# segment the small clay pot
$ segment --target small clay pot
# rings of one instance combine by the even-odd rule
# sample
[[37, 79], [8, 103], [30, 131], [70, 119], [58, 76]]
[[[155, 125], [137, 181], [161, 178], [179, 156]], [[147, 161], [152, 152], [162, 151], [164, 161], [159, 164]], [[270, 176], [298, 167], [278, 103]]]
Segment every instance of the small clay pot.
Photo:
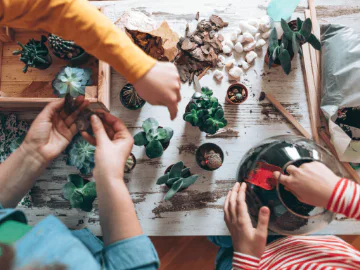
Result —
[[197, 164], [203, 169], [208, 171], [212, 171], [216, 170], [222, 166], [222, 165], [219, 167], [215, 169], [213, 169], [203, 165], [202, 162], [203, 161], [204, 161], [203, 153], [208, 152], [212, 150], [216, 153], [220, 154], [221, 159], [223, 165], [224, 159], [224, 154], [221, 148], [217, 145], [213, 143], [203, 143], [197, 150], [195, 156]]
[[133, 166], [128, 170], [127, 169], [125, 166], [125, 173], [129, 173], [135, 168], [137, 160], [136, 159], [136, 158], [133, 153], [130, 153], [130, 155], [132, 159], [134, 162]]
[[[165, 174], [169, 173], [171, 169], [174, 165], [173, 163], [172, 165], [171, 165], [165, 170], [164, 174]], [[192, 174], [190, 170], [184, 177], [186, 177], [184, 178], [191, 176]], [[168, 188], [170, 189], [172, 187], [166, 183], [165, 183]], [[186, 189], [188, 188], [183, 188], [178, 191], [181, 191]], [[184, 164], [184, 169], [187, 168]]]
[[[248, 90], [246, 86], [240, 83], [235, 83], [230, 85], [227, 91], [225, 99], [227, 103], [231, 104], [232, 105], [239, 105], [246, 101], [248, 97]], [[241, 90], [239, 91], [245, 90], [245, 97], [239, 102], [234, 102], [230, 100], [229, 95], [229, 91], [233, 89], [234, 88], [238, 88]]]
[[120, 100], [123, 106], [128, 109], [131, 110], [137, 110], [141, 108], [145, 105], [146, 101], [142, 99], [139, 97], [141, 100], [140, 104], [138, 106], [134, 106], [128, 103], [124, 95], [125, 91], [129, 91], [128, 90], [132, 91], [136, 91], [133, 86], [132, 84], [126, 84], [122, 89], [119, 94]]

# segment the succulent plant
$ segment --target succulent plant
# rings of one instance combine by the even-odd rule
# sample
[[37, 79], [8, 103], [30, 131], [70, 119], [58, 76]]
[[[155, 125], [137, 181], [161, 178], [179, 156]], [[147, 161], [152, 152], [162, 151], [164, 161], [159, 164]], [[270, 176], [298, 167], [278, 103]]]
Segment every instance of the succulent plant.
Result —
[[131, 172], [134, 168], [136, 164], [136, 160], [135, 156], [131, 153], [126, 162], [124, 171], [126, 172], [124, 173], [128, 173]]
[[28, 71], [28, 67], [31, 67], [39, 69], [46, 69], [51, 65], [52, 61], [51, 57], [49, 53], [48, 49], [44, 43], [48, 40], [45, 36], [41, 36], [41, 40], [39, 41], [32, 39], [26, 44], [24, 45], [19, 42], [18, 43], [23, 50], [16, 50], [11, 53], [14, 55], [20, 55], [20, 59], [25, 65], [22, 72], [26, 73]]
[[281, 26], [284, 32], [284, 35], [288, 41], [292, 43], [292, 49], [294, 53], [298, 53], [302, 56], [302, 52], [301, 45], [308, 42], [313, 48], [317, 50], [321, 50], [321, 44], [319, 40], [311, 33], [312, 29], [312, 22], [310, 18], [305, 19], [305, 21], [303, 21], [299, 18], [297, 18], [296, 23], [296, 29], [293, 31], [288, 24], [283, 18], [281, 21]]
[[170, 172], [169, 172], [162, 176], [158, 179], [156, 184], [159, 185], [166, 184], [169, 188], [168, 192], [167, 193], [164, 198], [165, 201], [169, 200], [179, 191], [188, 187], [193, 184], [197, 180], [199, 176], [197, 175], [191, 175], [190, 172], [189, 168], [184, 168], [184, 163], [181, 161], [172, 166]]
[[68, 181], [63, 187], [63, 192], [64, 198], [70, 201], [71, 207], [75, 208], [79, 208], [84, 211], [89, 212], [93, 209], [93, 202], [97, 196], [96, 190], [96, 186], [95, 182], [91, 182], [84, 180], [81, 176], [74, 174], [69, 174], [68, 177]]
[[188, 106], [187, 110], [183, 116], [183, 119], [191, 124], [191, 125], [199, 127], [200, 130], [205, 132], [209, 134], [215, 134], [219, 129], [224, 127], [227, 125], [227, 121], [224, 117], [224, 112], [221, 105], [219, 103], [217, 98], [212, 96], [214, 91], [206, 87], [202, 87], [202, 93], [195, 93], [192, 98]]
[[145, 102], [146, 103], [137, 93], [132, 84], [126, 84], [123, 88], [120, 93], [120, 100], [121, 102], [126, 108], [134, 110], [139, 109], [144, 106]]
[[81, 174], [86, 175], [90, 175], [95, 165], [94, 161], [95, 147], [87, 142], [80, 134], [77, 134], [72, 141], [68, 147], [65, 152], [68, 156], [67, 161], [67, 165], [74, 166], [79, 170]]
[[165, 128], [159, 127], [159, 124], [157, 120], [153, 118], [147, 118], [143, 123], [142, 127], [144, 131], [137, 133], [134, 137], [134, 141], [135, 145], [140, 146], [146, 146], [146, 155], [150, 158], [155, 158], [160, 157], [163, 153], [164, 149], [171, 139], [173, 135], [173, 129], [166, 127]]
[[55, 78], [52, 83], [53, 90], [55, 95], [59, 97], [65, 97], [68, 92], [72, 97], [76, 97], [80, 95], [85, 95], [85, 87], [91, 84], [91, 78], [92, 72], [91, 68], [75, 68], [67, 66], [67, 67], [62, 68]]
[[53, 51], [54, 55], [62, 59], [67, 60], [71, 60], [71, 59], [79, 56], [85, 52], [80, 46], [76, 45], [74, 41], [65, 40], [62, 38], [58, 36], [53, 34], [49, 34], [48, 37], [48, 42], [49, 46]]
[[269, 70], [274, 63], [277, 59], [279, 61], [283, 70], [286, 74], [289, 74], [291, 70], [291, 58], [290, 54], [288, 50], [288, 41], [285, 36], [284, 34], [281, 41], [279, 44], [278, 38], [277, 31], [275, 27], [274, 27], [271, 32], [269, 40]]

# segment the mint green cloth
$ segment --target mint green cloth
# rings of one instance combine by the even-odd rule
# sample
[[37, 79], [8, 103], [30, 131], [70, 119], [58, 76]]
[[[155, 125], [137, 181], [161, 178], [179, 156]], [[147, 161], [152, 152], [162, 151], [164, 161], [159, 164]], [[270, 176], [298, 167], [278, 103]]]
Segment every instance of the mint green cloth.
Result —
[[275, 21], [281, 21], [282, 18], [287, 21], [290, 19], [292, 14], [296, 8], [300, 1], [301, 0], [272, 0], [268, 6], [267, 10], [267, 14]]

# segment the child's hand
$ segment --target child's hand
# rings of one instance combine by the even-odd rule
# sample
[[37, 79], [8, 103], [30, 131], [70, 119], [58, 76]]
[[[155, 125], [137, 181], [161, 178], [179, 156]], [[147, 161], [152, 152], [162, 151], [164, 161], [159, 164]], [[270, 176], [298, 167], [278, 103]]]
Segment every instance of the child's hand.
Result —
[[247, 205], [245, 199], [246, 183], [243, 182], [242, 184], [236, 183], [233, 188], [228, 194], [224, 205], [225, 221], [232, 237], [234, 251], [260, 258], [261, 258], [265, 248], [268, 232], [268, 225], [270, 213], [269, 209], [266, 207], [261, 207], [259, 214], [257, 228], [253, 227], [248, 211]]
[[[310, 163], [306, 163], [298, 167], [292, 165], [288, 166], [286, 170], [289, 176], [283, 174], [280, 178], [280, 183], [282, 184], [302, 202], [310, 205], [323, 207], [326, 208], [332, 193], [337, 183], [340, 179], [340, 177], [336, 176], [332, 171], [323, 164], [319, 162], [312, 162]], [[274, 172], [274, 177], [279, 180], [280, 172]]]

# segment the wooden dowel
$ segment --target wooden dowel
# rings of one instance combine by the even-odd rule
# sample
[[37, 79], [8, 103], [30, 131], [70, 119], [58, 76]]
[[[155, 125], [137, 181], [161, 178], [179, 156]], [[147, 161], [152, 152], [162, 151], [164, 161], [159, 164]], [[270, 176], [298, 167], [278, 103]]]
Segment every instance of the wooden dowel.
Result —
[[[330, 139], [322, 129], [319, 133], [319, 134], [321, 138], [325, 143], [329, 149], [337, 159], [339, 159], [336, 151]], [[357, 173], [351, 166], [348, 162], [341, 162], [341, 163], [346, 171], [348, 172], [351, 178], [359, 184], [360, 184], [360, 177]]]
[[275, 108], [277, 108], [280, 112], [294, 127], [305, 137], [309, 139], [311, 139], [311, 135], [306, 131], [294, 117], [282, 106], [280, 102], [276, 100], [272, 94], [266, 94], [266, 98], [273, 104]]

